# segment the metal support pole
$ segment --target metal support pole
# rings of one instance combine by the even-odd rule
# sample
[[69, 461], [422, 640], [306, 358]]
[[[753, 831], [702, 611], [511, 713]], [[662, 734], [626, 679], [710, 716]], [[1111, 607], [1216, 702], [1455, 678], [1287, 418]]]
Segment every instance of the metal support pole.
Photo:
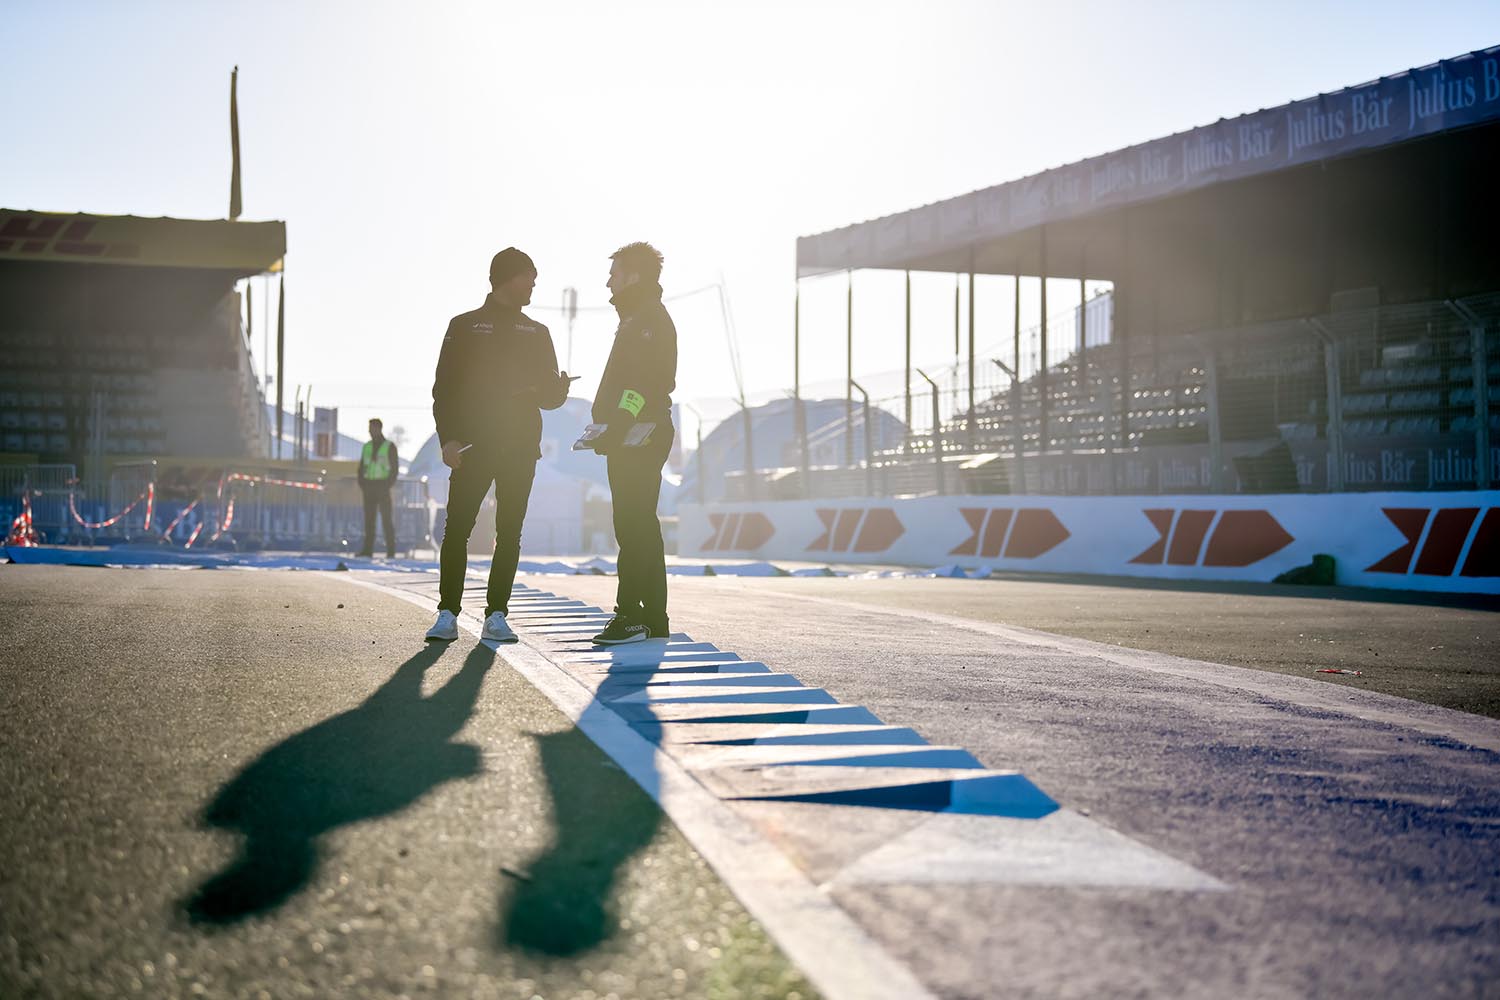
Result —
[[854, 461], [852, 384], [853, 380], [853, 321], [852, 268], [846, 272], [848, 279], [846, 294], [846, 411], [845, 434], [845, 467], [851, 467]]
[[799, 447], [801, 491], [804, 497], [811, 497], [810, 462], [805, 407], [800, 391], [800, 279], [796, 279], [794, 296], [794, 430], [797, 436]]
[[1476, 489], [1485, 490], [1490, 489], [1493, 475], [1490, 451], [1488, 354], [1485, 339], [1484, 321], [1463, 302], [1450, 300], [1444, 303], [1468, 325], [1471, 341], [1472, 382], [1474, 393], [1475, 441], [1475, 467]]
[[[1008, 477], [1011, 494], [1024, 493], [1023, 442], [1023, 431], [1018, 419], [1011, 420], [1014, 452], [1014, 477]], [[1010, 389], [1012, 410], [1019, 412], [1021, 393], [1017, 371], [998, 359], [992, 359], [994, 364], [1011, 379]]]
[[1327, 328], [1316, 318], [1310, 318], [1303, 321], [1324, 345], [1325, 385], [1327, 420], [1326, 430], [1329, 452], [1328, 486], [1329, 492], [1342, 492], [1344, 485], [1344, 463], [1340, 352], [1338, 343]]
[[1049, 419], [1049, 385], [1047, 293], [1047, 259], [1046, 228], [1044, 224], [1040, 229], [1040, 354], [1037, 378], [1039, 401], [1039, 453], [1044, 453], [1050, 449]]
[[283, 454], [284, 388], [286, 383], [284, 370], [285, 348], [284, 273], [279, 282], [277, 316], [276, 375], [276, 426], [275, 457], [280, 460]]
[[[1018, 264], [1017, 273], [1014, 277], [1012, 383], [1011, 403], [1012, 411], [1012, 422], [1017, 474], [1022, 481], [1022, 490], [1024, 493], [1024, 476], [1022, 466], [1025, 444], [1024, 439], [1023, 394], [1021, 384], [1021, 308], [1020, 303], [1021, 281]], [[1016, 492], [1014, 482], [1011, 491]]]
[[740, 402], [743, 417], [744, 461], [746, 480], [746, 499], [752, 501], [756, 500], [756, 468], [754, 458], [753, 445], [752, 418], [748, 407], [742, 396]]
[[960, 357], [961, 327], [961, 275], [956, 273], [955, 278], [954, 301], [954, 359], [955, 371], [958, 365]]
[[693, 414], [696, 425], [697, 447], [696, 456], [698, 461], [697, 486], [698, 500], [700, 504], [706, 504], [706, 491], [707, 473], [706, 456], [703, 450], [703, 421], [701, 413], [689, 403], [682, 403], [683, 407]]
[[864, 442], [865, 490], [865, 496], [870, 497], [875, 495], [873, 485], [873, 444], [871, 430], [870, 396], [859, 383], [851, 381], [852, 388], [862, 395], [862, 434]]
[[916, 372], [928, 383], [931, 389], [932, 442], [935, 462], [936, 491], [938, 495], [944, 495], [944, 474], [941, 423], [941, 408], [940, 391], [936, 382], [920, 369]]
[[1224, 461], [1219, 383], [1215, 344], [1206, 340], [1198, 340], [1203, 352], [1206, 375], [1206, 404], [1210, 454], [1209, 487], [1212, 493], [1225, 493], [1227, 489], [1224, 479]]
[[906, 443], [906, 451], [910, 446], [910, 430], [912, 423], [912, 401], [910, 385], [912, 352], [911, 293], [911, 283], [910, 272], [908, 269], [905, 273], [905, 340], [904, 391], [904, 418], [908, 433]]
[[[1079, 411], [1079, 401], [1092, 400], [1088, 393], [1087, 341], [1087, 300], [1086, 278], [1081, 275], [1079, 279], [1080, 299], [1078, 334], [1078, 356], [1076, 377], [1077, 395], [1072, 408], [1076, 415]], [[1070, 437], [1073, 444], [1082, 444], [1077, 440], [1078, 434], [1076, 425]], [[1091, 412], [1092, 406], [1084, 412]]]
[[[301, 397], [302, 387], [298, 384], [294, 393], [292, 418], [293, 428], [293, 437], [291, 453], [291, 460], [295, 462], [299, 456], [299, 446]], [[278, 449], [278, 458], [282, 456]]]
[[955, 273], [954, 303], [954, 336], [952, 386], [955, 412], [957, 407], [959, 370], [961, 366], [961, 274]]
[[975, 343], [975, 274], [972, 268], [969, 274], [968, 323], [968, 386], [967, 429], [969, 451], [973, 452], [976, 448], [976, 403], [975, 390], [976, 368]]

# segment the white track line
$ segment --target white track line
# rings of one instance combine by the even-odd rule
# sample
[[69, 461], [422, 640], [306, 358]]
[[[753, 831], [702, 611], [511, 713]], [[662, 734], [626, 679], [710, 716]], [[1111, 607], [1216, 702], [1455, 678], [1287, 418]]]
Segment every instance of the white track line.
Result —
[[[1001, 638], [1009, 641], [1068, 654], [1102, 659], [1119, 665], [1236, 689], [1302, 706], [1353, 716], [1366, 721], [1409, 729], [1491, 751], [1500, 751], [1500, 721], [1380, 693], [1294, 676], [1140, 650], [1024, 628], [935, 613], [860, 602], [838, 598], [800, 594], [780, 596], [800, 602], [813, 602], [915, 619]], [[775, 594], [770, 589], [753, 589], [755, 594]]]
[[[597, 701], [593, 692], [524, 642], [497, 646], [497, 655], [528, 680], [647, 791], [787, 955], [829, 1000], [935, 1000], [908, 968], [891, 957], [853, 919], [778, 850], [667, 755], [633, 730], [621, 717]], [[388, 585], [346, 576], [347, 582], [387, 594], [430, 611], [436, 606], [430, 598]], [[459, 626], [477, 639], [481, 624], [460, 615]]]

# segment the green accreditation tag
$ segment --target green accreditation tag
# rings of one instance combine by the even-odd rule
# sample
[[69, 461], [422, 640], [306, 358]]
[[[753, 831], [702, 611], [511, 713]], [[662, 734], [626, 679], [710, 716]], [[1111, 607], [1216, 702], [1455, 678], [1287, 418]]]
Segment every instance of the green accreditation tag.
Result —
[[628, 411], [634, 417], [638, 417], [645, 404], [645, 400], [643, 396], [633, 390], [626, 389], [623, 393], [617, 408]]

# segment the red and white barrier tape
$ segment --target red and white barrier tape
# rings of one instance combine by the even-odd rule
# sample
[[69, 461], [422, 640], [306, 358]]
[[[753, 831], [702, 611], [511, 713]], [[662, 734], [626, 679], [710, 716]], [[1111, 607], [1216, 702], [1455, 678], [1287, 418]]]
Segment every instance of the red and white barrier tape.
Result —
[[241, 473], [231, 473], [226, 477], [226, 481], [242, 481], [266, 485], [279, 486], [317, 491], [322, 491], [326, 488], [323, 483], [285, 480], [262, 476], [253, 476]]
[[134, 500], [115, 516], [100, 522], [89, 522], [84, 520], [77, 510], [76, 505], [76, 493], [69, 491], [69, 509], [74, 520], [82, 527], [93, 530], [111, 527], [128, 515], [142, 500], [146, 499], [151, 491], [150, 486], [148, 489], [137, 496]]
[[234, 518], [235, 498], [231, 495], [226, 507], [223, 521], [217, 528], [209, 540], [210, 544], [217, 541], [223, 534], [229, 530]]
[[198, 506], [199, 500], [195, 499], [180, 511], [177, 516], [173, 519], [162, 533], [162, 539], [168, 539], [172, 532], [190, 512]]
[[22, 513], [13, 519], [5, 544], [20, 547], [34, 547], [40, 544], [38, 535], [34, 527], [30, 499], [30, 489], [26, 488], [22, 494]]

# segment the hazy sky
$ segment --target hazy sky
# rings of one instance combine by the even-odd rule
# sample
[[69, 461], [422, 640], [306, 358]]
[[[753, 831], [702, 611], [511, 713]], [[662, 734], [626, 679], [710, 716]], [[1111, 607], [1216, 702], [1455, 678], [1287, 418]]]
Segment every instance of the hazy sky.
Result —
[[[0, 78], [0, 207], [215, 219], [228, 212], [228, 72], [238, 64], [245, 218], [287, 221], [288, 385], [313, 383], [316, 403], [341, 405], [341, 429], [360, 435], [370, 413], [407, 427], [416, 442], [431, 432], [429, 385], [446, 319], [483, 301], [488, 257], [507, 244], [527, 249], [540, 266], [535, 306], [556, 307], [566, 285], [580, 289], [572, 355], [581, 395], [593, 393], [614, 326], [604, 287], [610, 251], [645, 238], [665, 251], [667, 295], [726, 282], [750, 395], [761, 399], [790, 387], [795, 238], [930, 202], [1215, 120], [1370, 79], [1500, 42], [1500, 3], [1267, 2], [706, 2], [563, 3], [97, 2], [2, 0], [0, 25], [6, 56]], [[678, 399], [704, 404], [736, 393], [717, 295], [708, 292], [671, 304], [682, 336]], [[841, 397], [844, 366], [844, 279], [836, 276], [803, 282], [804, 380]], [[900, 275], [856, 274], [856, 371], [901, 367]], [[916, 283], [917, 360], [938, 363], [952, 356], [952, 279], [939, 276]], [[981, 287], [978, 341], [1000, 340], [1010, 319], [1008, 285]], [[564, 355], [568, 336], [555, 309], [536, 308]], [[257, 280], [256, 354], [266, 305]]]

